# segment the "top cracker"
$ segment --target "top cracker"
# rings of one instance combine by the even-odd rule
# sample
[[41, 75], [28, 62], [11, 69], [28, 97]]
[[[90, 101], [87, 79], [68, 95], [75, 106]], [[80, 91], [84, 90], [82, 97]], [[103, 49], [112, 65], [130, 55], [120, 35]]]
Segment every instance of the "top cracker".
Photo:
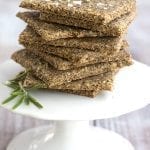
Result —
[[60, 0], [23, 0], [20, 5], [20, 7], [27, 8], [27, 9], [36, 10], [47, 13], [48, 14], [55, 14], [55, 15], [67, 17], [81, 19], [92, 22], [96, 22], [98, 23], [105, 24], [113, 20], [118, 17], [119, 17], [123, 14], [130, 12], [132, 12], [132, 9], [135, 8], [136, 2], [135, 0]]

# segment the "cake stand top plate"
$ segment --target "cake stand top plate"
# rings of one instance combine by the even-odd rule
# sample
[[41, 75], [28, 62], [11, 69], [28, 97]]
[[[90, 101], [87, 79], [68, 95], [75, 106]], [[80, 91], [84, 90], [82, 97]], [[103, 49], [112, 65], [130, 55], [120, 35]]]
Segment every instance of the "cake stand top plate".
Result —
[[[147, 66], [138, 62], [134, 61], [134, 63], [132, 66], [123, 68], [119, 72], [115, 77], [114, 90], [111, 92], [104, 91], [103, 93], [99, 95], [95, 98], [90, 98], [68, 94], [57, 92], [53, 92], [46, 90], [40, 90], [30, 93], [41, 102], [44, 108], [40, 110], [34, 106], [29, 106], [23, 105], [13, 111], [20, 114], [41, 119], [48, 120], [89, 120], [109, 118], [116, 117], [144, 107], [150, 103], [150, 68]], [[6, 87], [3, 83], [8, 80], [12, 79], [19, 72], [23, 70], [23, 68], [11, 60], [9, 60], [0, 65], [0, 103], [9, 96], [10, 88]], [[11, 111], [12, 111], [11, 107], [13, 102], [11, 104], [1, 106]]]

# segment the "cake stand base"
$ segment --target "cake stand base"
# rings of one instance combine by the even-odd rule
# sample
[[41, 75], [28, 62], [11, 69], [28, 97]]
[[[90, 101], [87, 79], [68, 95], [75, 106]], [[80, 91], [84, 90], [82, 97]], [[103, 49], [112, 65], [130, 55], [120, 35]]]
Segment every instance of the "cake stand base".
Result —
[[57, 120], [56, 125], [53, 129], [48, 126], [31, 129], [22, 133], [12, 140], [7, 149], [8, 150], [101, 150], [134, 150], [133, 146], [125, 139], [121, 136], [111, 131], [108, 131], [104, 129], [89, 126], [89, 122], [85, 121], [58, 121]]

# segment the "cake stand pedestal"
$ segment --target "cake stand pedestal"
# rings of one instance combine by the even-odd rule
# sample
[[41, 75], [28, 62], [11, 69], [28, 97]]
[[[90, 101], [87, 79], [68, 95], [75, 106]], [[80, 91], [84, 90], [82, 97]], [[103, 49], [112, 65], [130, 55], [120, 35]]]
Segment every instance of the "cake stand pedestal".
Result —
[[125, 139], [119, 135], [113, 132], [103, 129], [94, 127], [90, 127], [87, 121], [57, 121], [56, 124], [56, 128], [52, 130], [48, 126], [31, 129], [22, 133], [13, 140], [12, 141], [9, 145], [7, 149], [8, 150], [46, 150], [50, 149], [55, 150], [101, 150], [99, 149], [106, 150], [134, 150], [133, 146]]
[[[7, 149], [8, 150], [50, 150], [48, 149], [57, 150], [101, 150], [99, 149], [106, 150], [134, 150], [133, 146], [125, 139], [119, 135], [111, 131], [108, 131], [104, 129], [89, 126], [89, 120], [101, 119], [108, 118], [116, 117], [144, 107], [150, 103], [150, 94], [149, 90], [150, 76], [150, 68], [142, 64], [135, 61], [133, 66], [129, 67], [123, 68], [117, 75], [115, 79], [115, 86], [113, 92], [107, 92], [105, 91], [94, 99], [92, 99], [85, 97], [73, 95], [62, 93], [53, 92], [42, 90], [32, 92], [32, 95], [38, 99], [44, 105], [44, 109], [40, 110], [33, 106], [28, 107], [24, 105], [13, 112], [45, 120], [56, 120], [54, 128], [51, 128], [47, 126], [28, 130], [22, 133], [12, 140]], [[19, 65], [10, 60], [0, 65], [0, 102], [5, 99], [9, 95], [10, 89], [2, 84], [6, 81], [14, 77], [19, 71], [24, 69]], [[11, 111], [12, 102], [10, 105], [2, 106]]]

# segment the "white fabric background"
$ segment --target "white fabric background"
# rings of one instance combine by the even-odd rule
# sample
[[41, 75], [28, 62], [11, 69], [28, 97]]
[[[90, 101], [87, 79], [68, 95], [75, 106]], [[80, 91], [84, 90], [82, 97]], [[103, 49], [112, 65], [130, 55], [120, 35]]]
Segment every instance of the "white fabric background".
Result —
[[128, 36], [129, 41], [132, 53], [133, 53], [133, 55], [136, 59], [141, 61], [150, 65], [150, 0], [137, 0], [137, 16], [135, 20], [132, 24], [129, 29]]

